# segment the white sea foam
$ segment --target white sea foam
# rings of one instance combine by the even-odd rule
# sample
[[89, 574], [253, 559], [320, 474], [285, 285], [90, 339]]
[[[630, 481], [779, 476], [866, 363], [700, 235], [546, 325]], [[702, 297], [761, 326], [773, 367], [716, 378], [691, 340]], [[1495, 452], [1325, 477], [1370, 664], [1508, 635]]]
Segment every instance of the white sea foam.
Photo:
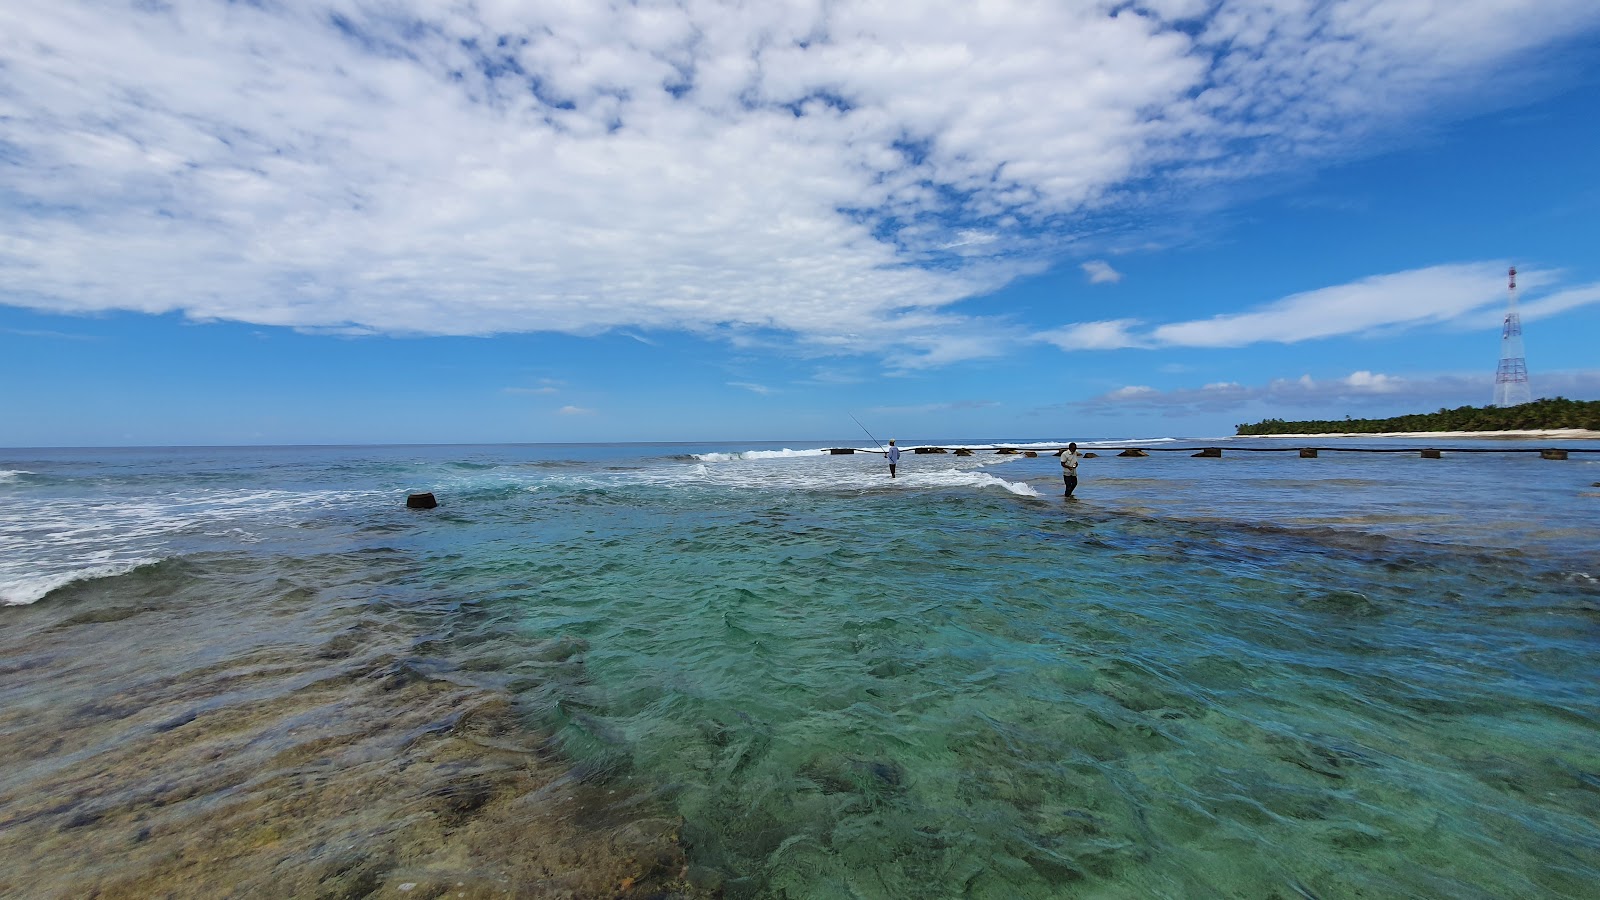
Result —
[[1036, 497], [1040, 496], [1032, 486], [1023, 482], [1008, 481], [983, 472], [956, 471], [954, 472], [912, 473], [905, 476], [909, 483], [918, 484], [931, 484], [953, 487], [961, 487], [970, 486], [980, 488], [998, 487], [1017, 495], [1025, 497]]
[[1022, 497], [1036, 497], [1040, 495], [1027, 483], [999, 478], [978, 470], [1024, 457], [1012, 456], [962, 457], [925, 455], [902, 459], [898, 478], [891, 479], [880, 455], [826, 457], [826, 451], [762, 451], [760, 456], [727, 455], [724, 459], [654, 467], [624, 472], [551, 475], [546, 483], [586, 489], [615, 489], [641, 485], [692, 490], [708, 488], [759, 491], [866, 491], [896, 489], [906, 490], [936, 488], [999, 488]]
[[827, 449], [815, 449], [793, 450], [788, 448], [779, 450], [755, 450], [725, 453], [718, 452], [694, 454], [694, 458], [704, 462], [727, 462], [739, 460], [773, 459], [828, 455]]
[[[798, 458], [830, 455], [829, 448], [803, 449], [786, 449], [777, 450], [755, 450], [705, 453], [692, 455], [695, 459], [705, 462], [719, 463], [746, 460]], [[917, 447], [938, 447], [945, 450], [966, 449], [977, 451], [992, 451], [1003, 448], [1052, 452], [1065, 447], [1069, 440], [1058, 440], [1010, 443], [899, 444], [904, 454], [913, 455]], [[1132, 445], [1147, 445], [1169, 443], [1181, 440], [1172, 436], [1143, 439], [1076, 440], [1080, 449], [1117, 448]], [[846, 446], [839, 449], [850, 449], [855, 453], [882, 456], [883, 448], [879, 446]], [[1001, 461], [1009, 459], [1011, 455], [1002, 455]]]
[[53, 591], [77, 581], [121, 575], [142, 565], [158, 561], [153, 558], [141, 558], [118, 563], [97, 565], [72, 571], [41, 574], [0, 577], [0, 605], [27, 605], [38, 601]]
[[219, 540], [234, 544], [257, 542], [269, 528], [296, 525], [309, 513], [361, 503], [367, 497], [389, 497], [384, 491], [197, 490], [157, 496], [98, 495], [44, 498], [29, 504], [0, 505], [0, 543], [7, 551], [0, 555], [0, 605], [31, 604], [62, 585], [81, 579], [119, 574], [182, 551], [180, 542], [201, 540], [200, 546], [214, 545]]
[[17, 481], [20, 476], [35, 474], [31, 472], [23, 470], [0, 470], [0, 483], [8, 483]]

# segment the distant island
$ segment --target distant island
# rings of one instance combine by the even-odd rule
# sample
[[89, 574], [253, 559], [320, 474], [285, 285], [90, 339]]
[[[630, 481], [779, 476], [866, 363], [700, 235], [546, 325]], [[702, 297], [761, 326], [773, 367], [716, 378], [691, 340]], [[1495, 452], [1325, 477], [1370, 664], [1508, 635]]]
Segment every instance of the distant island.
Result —
[[1235, 435], [1247, 435], [1426, 432], [1527, 431], [1565, 429], [1600, 431], [1600, 401], [1576, 401], [1556, 396], [1509, 407], [1487, 406], [1483, 407], [1463, 406], [1452, 410], [1442, 408], [1434, 413], [1415, 414], [1381, 419], [1362, 419], [1290, 421], [1272, 417], [1253, 424], [1238, 424]]

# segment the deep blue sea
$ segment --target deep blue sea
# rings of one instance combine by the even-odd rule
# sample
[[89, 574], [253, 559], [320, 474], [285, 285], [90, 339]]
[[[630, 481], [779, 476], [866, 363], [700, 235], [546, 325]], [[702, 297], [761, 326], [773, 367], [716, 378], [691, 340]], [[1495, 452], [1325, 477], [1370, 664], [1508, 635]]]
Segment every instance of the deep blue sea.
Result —
[[[1054, 441], [939, 441], [975, 454], [906, 454], [892, 481], [879, 454], [828, 455], [835, 443], [0, 450], [0, 894], [23, 896], [592, 896], [1132, 898], [1593, 898], [1600, 883], [1600, 452], [1546, 461], [1528, 448], [1600, 449], [1600, 442], [1316, 439], [1091, 442], [1076, 497], [1063, 499]], [[1222, 458], [1116, 456], [1126, 447], [1223, 447]], [[1314, 460], [1242, 447], [1328, 447]], [[1442, 447], [1443, 459], [1349, 449]], [[433, 491], [438, 509], [406, 509], [411, 491]]]

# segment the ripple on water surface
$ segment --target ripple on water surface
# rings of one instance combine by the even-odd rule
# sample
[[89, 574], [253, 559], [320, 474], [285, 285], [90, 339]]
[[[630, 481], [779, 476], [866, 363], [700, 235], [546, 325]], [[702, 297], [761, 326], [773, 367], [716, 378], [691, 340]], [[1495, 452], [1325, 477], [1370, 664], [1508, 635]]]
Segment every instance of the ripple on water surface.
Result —
[[429, 631], [449, 632], [471, 613], [420, 585], [420, 574], [399, 551], [371, 550], [293, 560], [214, 556], [169, 560], [121, 576], [78, 583], [36, 605], [9, 609], [0, 645], [0, 893], [8, 897], [401, 896], [610, 896], [626, 883], [645, 896], [667, 889], [684, 870], [679, 830], [669, 811], [606, 784], [585, 782], [550, 754], [509, 695], [456, 674], [450, 661], [426, 653]]
[[[1594, 685], [1592, 589], [1523, 578], [1492, 557], [1385, 539], [1324, 542], [1292, 529], [1181, 525], [1050, 506], [1019, 509], [1006, 495], [908, 495], [891, 503], [813, 493], [754, 509], [674, 497], [672, 516], [639, 504], [586, 535], [543, 534], [517, 554], [467, 555], [452, 571], [468, 582], [477, 568], [504, 580], [478, 600], [501, 613], [472, 642], [512, 658], [555, 639], [577, 648], [527, 695], [568, 755], [662, 793], [682, 816], [692, 859], [719, 872], [726, 890], [778, 896], [1058, 895], [1068, 888], [1094, 896], [1314, 894], [1318, 896], [1580, 896], [1600, 870]], [[1523, 583], [1510, 610], [1488, 591]]]
[[[58, 538], [85, 523], [84, 548], [133, 553], [154, 546], [167, 560], [55, 590], [32, 606], [0, 608], [0, 893], [47, 896], [243, 892], [354, 896], [379, 891], [604, 895], [1106, 897], [1583, 897], [1600, 878], [1600, 714], [1593, 506], [1574, 493], [1576, 467], [1532, 461], [1496, 481], [1454, 461], [1090, 459], [1078, 502], [1062, 502], [1054, 459], [914, 457], [891, 483], [879, 459], [790, 451], [716, 458], [675, 448], [541, 451], [310, 449], [139, 463], [126, 493], [80, 487], [94, 465], [18, 459], [4, 490], [63, 504]], [[77, 565], [81, 554], [18, 518], [0, 522], [50, 564]], [[400, 507], [406, 488], [436, 488], [445, 505], [424, 515]]]

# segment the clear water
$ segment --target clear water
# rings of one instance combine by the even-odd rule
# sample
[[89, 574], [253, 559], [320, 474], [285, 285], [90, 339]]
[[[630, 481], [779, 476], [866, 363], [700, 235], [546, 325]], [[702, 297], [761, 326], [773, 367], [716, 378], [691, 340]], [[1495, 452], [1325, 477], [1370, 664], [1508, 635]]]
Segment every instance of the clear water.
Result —
[[[1547, 462], [1534, 454], [1358, 454], [1228, 453], [1216, 460], [1180, 453], [1085, 460], [1077, 499], [1063, 501], [1052, 457], [906, 455], [893, 482], [878, 455], [828, 456], [808, 447], [548, 446], [147, 451], [0, 451], [0, 597], [0, 626], [14, 643], [63, 633], [59, 610], [73, 610], [85, 642], [140, 630], [140, 614], [107, 622], [92, 610], [127, 606], [129, 595], [197, 597], [186, 651], [137, 638], [176, 675], [197, 671], [192, 642], [223, 644], [274, 630], [259, 584], [274, 577], [317, 589], [320, 602], [405, 636], [407, 658], [426, 678], [508, 698], [527, 737], [582, 780], [629, 799], [607, 820], [669, 816], [687, 861], [672, 889], [767, 897], [1587, 897], [1600, 873], [1600, 453]], [[5, 673], [3, 700], [52, 703], [133, 671], [83, 658], [63, 680], [46, 665]], [[0, 824], [26, 791], [68, 791], [81, 758], [23, 766], [0, 758]], [[136, 745], [148, 736], [95, 721], [100, 747]], [[330, 615], [297, 624], [330, 639], [352, 627], [348, 616]], [[434, 490], [440, 509], [409, 512], [401, 503], [407, 490]], [[49, 884], [67, 896], [74, 877], [64, 870]]]

